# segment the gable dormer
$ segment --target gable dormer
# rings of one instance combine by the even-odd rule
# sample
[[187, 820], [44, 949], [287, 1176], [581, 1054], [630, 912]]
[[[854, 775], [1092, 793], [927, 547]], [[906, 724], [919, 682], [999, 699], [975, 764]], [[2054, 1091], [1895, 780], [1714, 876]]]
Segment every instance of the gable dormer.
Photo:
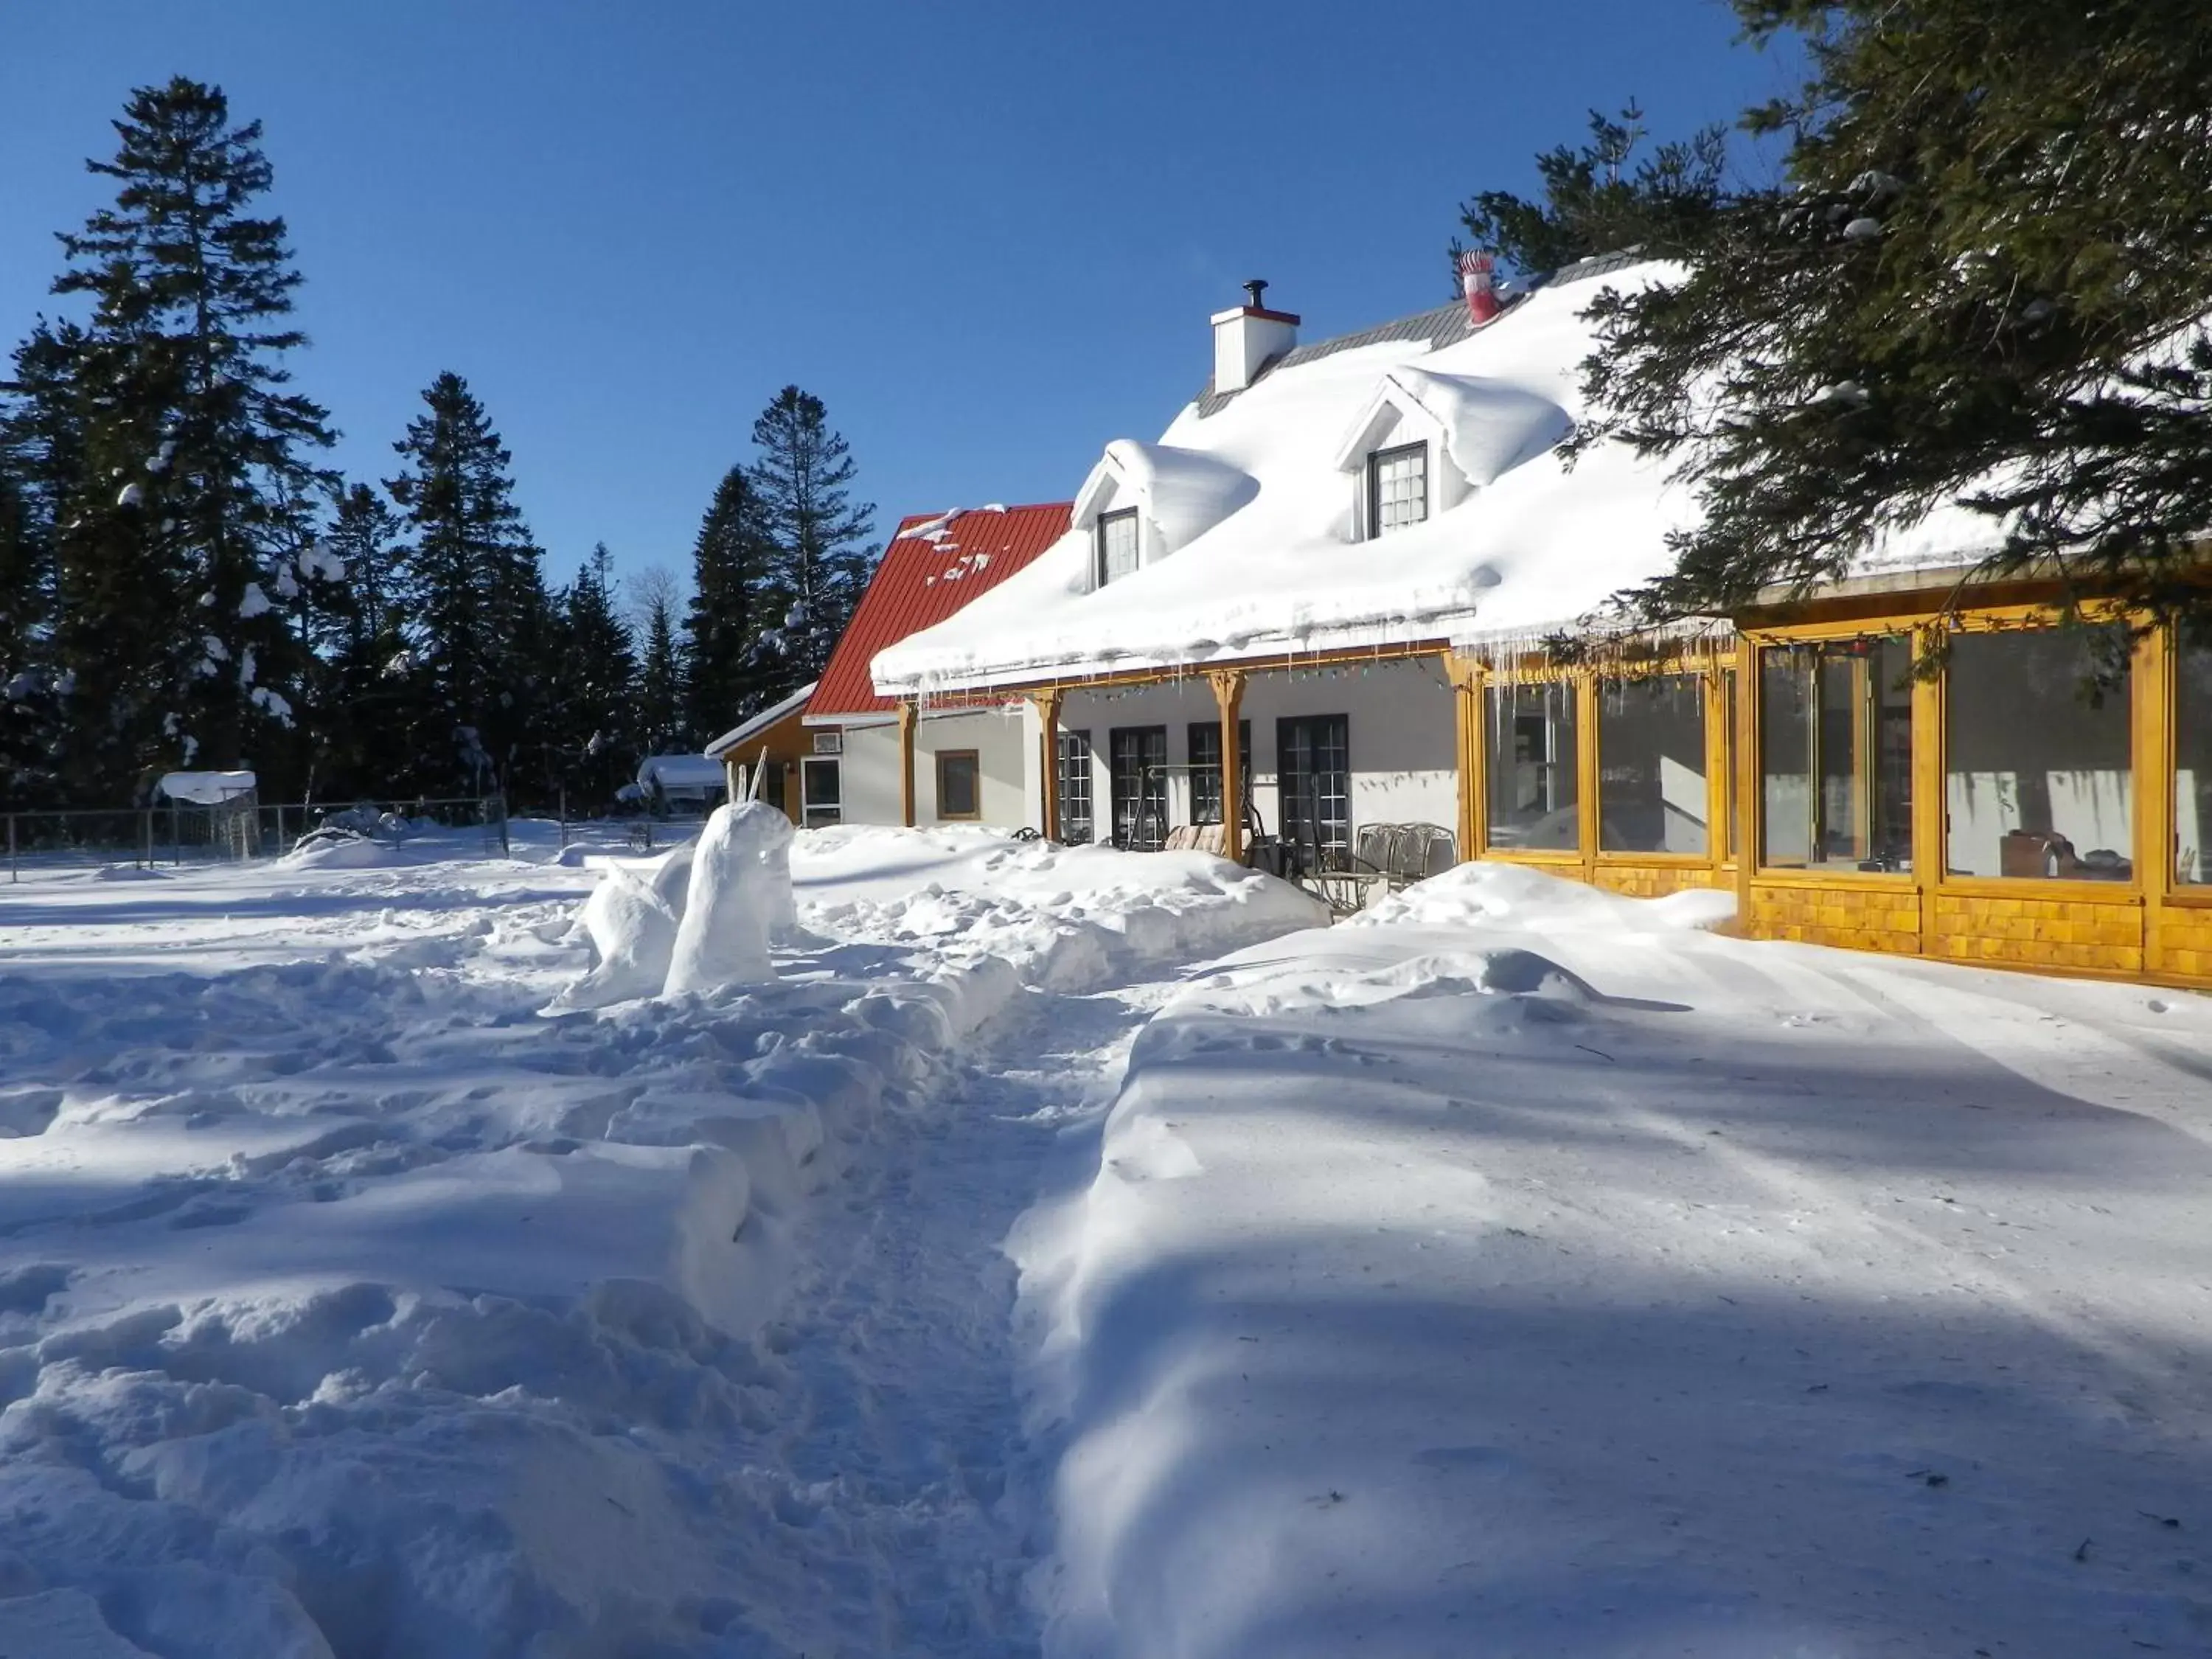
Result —
[[1204, 453], [1172, 446], [1117, 440], [1109, 445], [1076, 497], [1071, 527], [1091, 537], [1091, 586], [1093, 590], [1121, 580], [1178, 550], [1248, 501], [1257, 493], [1257, 483], [1247, 474]]
[[1336, 468], [1352, 483], [1349, 540], [1369, 541], [1446, 512], [1512, 467], [1555, 446], [1572, 429], [1570, 416], [1551, 400], [1506, 383], [1468, 376], [1437, 374], [1407, 366], [1386, 373], [1348, 430], [1336, 457]]

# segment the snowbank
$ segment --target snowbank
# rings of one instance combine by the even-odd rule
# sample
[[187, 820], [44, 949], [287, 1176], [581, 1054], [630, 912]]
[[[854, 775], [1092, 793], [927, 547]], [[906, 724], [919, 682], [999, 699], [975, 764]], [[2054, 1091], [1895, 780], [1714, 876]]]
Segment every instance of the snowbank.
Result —
[[1474, 1652], [1578, 1656], [2199, 1651], [2212, 1620], [2191, 1535], [2212, 1469], [2201, 1367], [2212, 1345], [2202, 1196], [2212, 1177], [2211, 1004], [2133, 988], [2065, 983], [1717, 937], [1714, 900], [1645, 905], [1528, 872], [1474, 866], [1401, 896], [1349, 926], [1287, 936], [1199, 975], [1138, 1038], [1087, 1188], [1018, 1230], [1034, 1429], [1054, 1464], [1058, 1559], [1036, 1583], [1049, 1613], [1048, 1656], [1286, 1659]]
[[[1305, 919], [1229, 868], [1195, 871], [1121, 854], [1054, 864], [1005, 840], [886, 832], [796, 846], [805, 924], [776, 947], [772, 981], [536, 1016], [585, 965], [580, 908], [606, 976], [653, 983], [653, 926], [674, 945], [670, 895], [769, 880], [729, 836], [612, 876], [408, 849], [408, 864], [358, 870], [289, 863], [176, 872], [157, 891], [55, 883], [14, 902], [0, 940], [0, 1651], [198, 1659], [492, 1659], [497, 1655], [834, 1650], [813, 1632], [883, 1625], [871, 1575], [893, 1571], [841, 1517], [870, 1512], [883, 1473], [834, 1462], [841, 1402], [821, 1376], [851, 1340], [831, 1294], [868, 1266], [816, 1260], [822, 1189], [874, 1159], [889, 1124], [954, 1108], [963, 1049], [1047, 968], [1075, 984], [1076, 960], [1050, 948], [1059, 912], [1100, 975], [1139, 965], [1164, 939], [1252, 939], [1267, 915]], [[899, 1609], [964, 1656], [1018, 1652], [966, 1629], [957, 1583], [943, 1606]], [[781, 1328], [796, 1286], [825, 1281], [823, 1346], [795, 1355]], [[1097, 911], [1116, 892], [1149, 895], [1160, 919], [1119, 936]], [[944, 1540], [895, 1516], [884, 1523], [899, 1563], [930, 1559]], [[907, 923], [963, 910], [981, 930], [945, 934]], [[980, 1515], [991, 1498], [953, 1489], [947, 1512]], [[896, 1220], [912, 1204], [845, 1201]], [[886, 931], [838, 931], [840, 914]]]

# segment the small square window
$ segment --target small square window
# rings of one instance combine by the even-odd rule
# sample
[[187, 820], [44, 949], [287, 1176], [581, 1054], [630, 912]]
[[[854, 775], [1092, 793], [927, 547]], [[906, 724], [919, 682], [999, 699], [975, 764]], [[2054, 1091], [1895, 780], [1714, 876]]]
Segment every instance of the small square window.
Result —
[[977, 750], [946, 750], [936, 754], [938, 817], [941, 819], [980, 819], [980, 766]]
[[1427, 445], [1416, 443], [1374, 453], [1369, 462], [1369, 521], [1370, 539], [1395, 529], [1424, 521], [1428, 515]]
[[1097, 522], [1097, 585], [1102, 586], [1136, 573], [1139, 562], [1139, 518], [1134, 508], [1101, 515]]

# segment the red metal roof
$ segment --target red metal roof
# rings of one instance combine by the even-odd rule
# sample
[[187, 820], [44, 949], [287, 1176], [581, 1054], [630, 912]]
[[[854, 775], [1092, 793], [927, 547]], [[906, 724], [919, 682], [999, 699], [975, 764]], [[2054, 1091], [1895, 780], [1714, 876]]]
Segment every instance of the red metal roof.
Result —
[[1030, 562], [1070, 528], [1072, 502], [911, 515], [902, 520], [830, 657], [805, 713], [809, 717], [893, 710], [895, 701], [875, 694], [869, 667], [878, 652], [951, 616]]

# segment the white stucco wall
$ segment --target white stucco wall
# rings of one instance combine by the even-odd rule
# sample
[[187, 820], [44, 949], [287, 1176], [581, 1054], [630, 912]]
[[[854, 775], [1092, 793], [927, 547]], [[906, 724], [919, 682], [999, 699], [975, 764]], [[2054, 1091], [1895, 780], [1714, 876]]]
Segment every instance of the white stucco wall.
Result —
[[[1031, 756], [1036, 749], [1035, 711], [1023, 703], [1012, 708], [926, 715], [916, 726], [915, 806], [917, 824], [943, 823], [938, 805], [936, 755], [939, 750], [976, 751], [981, 776], [981, 820], [961, 820], [1012, 829], [1040, 823]], [[841, 780], [845, 823], [897, 825], [902, 822], [898, 727], [894, 719], [878, 723], [845, 727]]]
[[[1354, 828], [1363, 823], [1424, 822], [1452, 828], [1458, 814], [1454, 700], [1439, 661], [1431, 659], [1303, 672], [1252, 672], [1246, 683], [1241, 715], [1251, 723], [1254, 801], [1268, 833], [1279, 830], [1282, 817], [1277, 789], [1277, 720], [1297, 716], [1343, 714], [1347, 720]], [[1194, 721], [1218, 722], [1218, 708], [1210, 684], [1200, 678], [1172, 684], [1104, 693], [1070, 692], [1062, 702], [1061, 728], [1088, 731], [1093, 750], [1093, 793], [1101, 837], [1110, 831], [1109, 737], [1115, 726], [1166, 726], [1168, 763], [1177, 769], [1189, 763], [1188, 726]], [[1189, 822], [1188, 774], [1170, 773], [1170, 823]]]

